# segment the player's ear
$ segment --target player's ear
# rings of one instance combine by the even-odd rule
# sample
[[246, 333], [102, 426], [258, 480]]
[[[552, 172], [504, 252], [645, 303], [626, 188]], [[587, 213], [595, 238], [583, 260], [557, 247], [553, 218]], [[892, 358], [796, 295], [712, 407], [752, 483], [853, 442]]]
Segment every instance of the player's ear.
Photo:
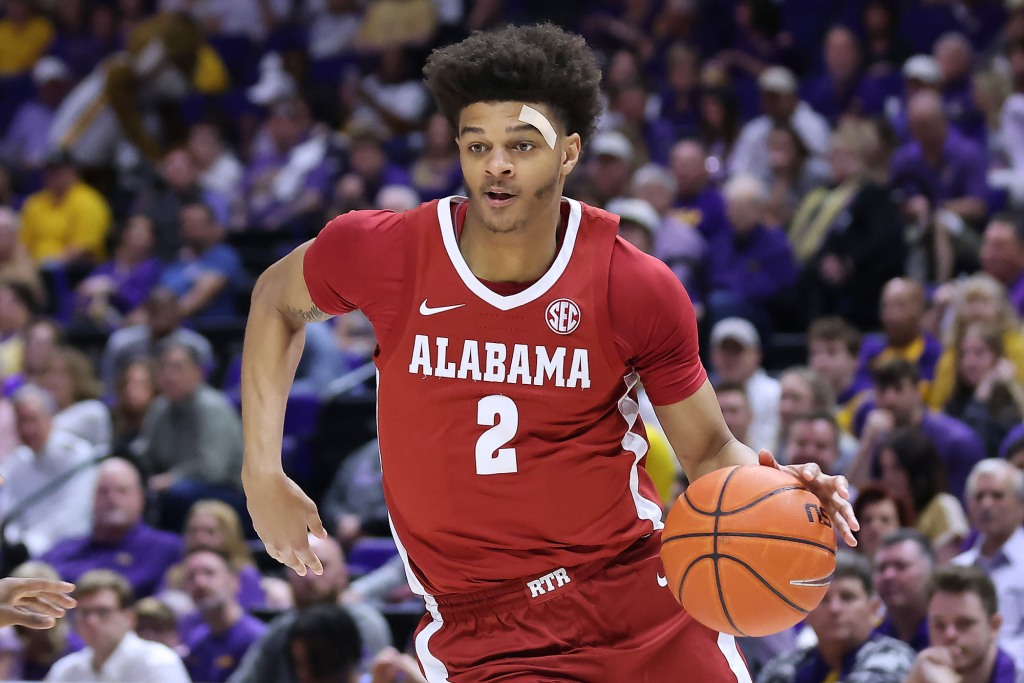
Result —
[[568, 175], [578, 163], [581, 150], [581, 139], [578, 133], [574, 133], [565, 137], [562, 144], [562, 170], [564, 175]]

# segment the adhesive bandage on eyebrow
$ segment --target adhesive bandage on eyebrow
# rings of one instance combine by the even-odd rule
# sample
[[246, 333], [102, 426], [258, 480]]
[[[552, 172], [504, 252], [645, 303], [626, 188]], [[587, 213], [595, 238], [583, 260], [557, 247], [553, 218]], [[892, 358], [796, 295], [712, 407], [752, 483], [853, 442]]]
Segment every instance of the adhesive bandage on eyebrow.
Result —
[[535, 127], [541, 134], [545, 141], [551, 149], [554, 149], [557, 135], [553, 127], [547, 118], [540, 112], [524, 104], [519, 115], [519, 120]]

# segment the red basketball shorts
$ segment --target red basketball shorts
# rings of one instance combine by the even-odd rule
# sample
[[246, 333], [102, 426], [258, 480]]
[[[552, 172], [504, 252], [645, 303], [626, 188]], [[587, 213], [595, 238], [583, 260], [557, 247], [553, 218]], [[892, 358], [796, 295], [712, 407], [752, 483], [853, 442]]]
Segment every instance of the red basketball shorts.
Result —
[[750, 677], [732, 636], [721, 634], [698, 623], [683, 611], [663, 582], [659, 532], [639, 541], [612, 561], [573, 569], [556, 568], [544, 576], [514, 581], [498, 589], [465, 596], [428, 599], [428, 612], [416, 630], [416, 652], [429, 683], [527, 682], [632, 683], [666, 683], [674, 681], [694, 681], [700, 683], [750, 683]]

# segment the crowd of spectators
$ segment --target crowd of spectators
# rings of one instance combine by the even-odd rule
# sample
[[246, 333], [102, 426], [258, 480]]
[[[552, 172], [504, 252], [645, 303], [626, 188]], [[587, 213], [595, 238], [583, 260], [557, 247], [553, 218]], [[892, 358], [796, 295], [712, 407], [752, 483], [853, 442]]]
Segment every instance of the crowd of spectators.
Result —
[[[0, 679], [86, 680], [98, 676], [160, 681], [263, 681], [420, 680], [395, 614], [418, 610], [389, 534], [376, 441], [334, 442], [339, 432], [371, 434], [374, 329], [358, 312], [309, 327], [285, 423], [285, 468], [315, 494], [332, 539], [313, 541], [326, 569], [322, 576], [284, 574], [258, 550], [242, 496], [239, 352], [251, 285], [264, 268], [344, 211], [372, 208], [399, 211], [463, 190], [452, 124], [433, 107], [419, 72], [430, 49], [507, 22], [553, 21], [583, 34], [603, 65], [605, 110], [564, 193], [619, 215], [621, 237], [665, 262], [686, 287], [697, 313], [705, 360], [733, 435], [753, 448], [768, 448], [784, 463], [812, 463], [849, 478], [861, 527], [858, 547], [843, 550], [827, 597], [796, 630], [741, 642], [755, 681], [1016, 681], [1024, 680], [1024, 2], [1020, 0], [563, 0], [5, 0], [0, 18], [0, 407], [0, 547], [3, 572], [77, 580], [79, 608], [53, 631], [0, 630]], [[646, 463], [667, 508], [685, 482], [641, 390], [641, 406], [652, 447]]]

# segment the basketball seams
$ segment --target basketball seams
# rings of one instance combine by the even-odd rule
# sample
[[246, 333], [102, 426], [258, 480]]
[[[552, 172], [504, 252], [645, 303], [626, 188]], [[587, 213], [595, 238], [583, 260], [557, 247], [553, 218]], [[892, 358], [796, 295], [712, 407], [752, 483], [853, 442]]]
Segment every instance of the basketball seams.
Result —
[[695, 505], [684, 490], [683, 498], [693, 512], [707, 517], [728, 516], [743, 512], [757, 505], [774, 496], [784, 492], [793, 490], [810, 491], [805, 487], [801, 486], [785, 485], [771, 491], [750, 502], [745, 504], [741, 507], [726, 511], [720, 509], [721, 503], [721, 498], [718, 504], [720, 508], [713, 511], [702, 510]]
[[714, 576], [720, 603], [725, 617], [734, 631], [738, 633], [743, 634], [734, 621], [726, 603], [721, 578], [719, 563], [718, 541], [719, 537], [719, 525], [722, 514], [722, 506], [729, 483], [740, 469], [737, 465], [727, 475], [721, 487], [714, 515], [715, 519], [714, 526], [713, 553]]
[[715, 535], [722, 537], [759, 538], [767, 540], [772, 540], [792, 542], [812, 546], [826, 551], [833, 555], [837, 554], [835, 549], [823, 544], [814, 541], [792, 537], [779, 535], [750, 532], [719, 532], [716, 534], [713, 532], [694, 532], [696, 533], [680, 534], [662, 539], [662, 545], [666, 544], [672, 541], [699, 538], [707, 538]]
[[[732, 555], [725, 554], [718, 557], [721, 559], [726, 559], [731, 560], [745, 569], [774, 594], [789, 606], [800, 613], [805, 615], [809, 613], [809, 610], [803, 608], [796, 604], [776, 588], [762, 576], [751, 566], [746, 562]], [[723, 608], [725, 606], [723, 601]]]

